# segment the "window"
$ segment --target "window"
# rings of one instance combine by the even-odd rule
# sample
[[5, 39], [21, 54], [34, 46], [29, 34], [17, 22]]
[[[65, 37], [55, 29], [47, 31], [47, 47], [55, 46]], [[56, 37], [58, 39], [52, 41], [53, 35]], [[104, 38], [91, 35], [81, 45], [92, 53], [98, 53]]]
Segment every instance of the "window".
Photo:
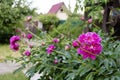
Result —
[[63, 12], [63, 9], [61, 7], [60, 11]]

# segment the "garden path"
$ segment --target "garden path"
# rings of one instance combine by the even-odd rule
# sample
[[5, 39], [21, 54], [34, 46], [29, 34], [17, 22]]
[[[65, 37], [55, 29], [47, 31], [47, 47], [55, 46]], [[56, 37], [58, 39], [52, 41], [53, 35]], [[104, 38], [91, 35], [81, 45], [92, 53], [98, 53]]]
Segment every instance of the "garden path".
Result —
[[[20, 65], [16, 63], [8, 61], [6, 62], [1, 62], [0, 65], [0, 75], [3, 74], [10, 73], [14, 72], [17, 68], [19, 68]], [[30, 80], [38, 80], [38, 79], [40, 76], [41, 75], [36, 73]], [[23, 74], [25, 71], [24, 69]]]
[[11, 73], [12, 72], [19, 67], [19, 64], [13, 63], [15, 62], [11, 62], [7, 61], [9, 62], [4, 62], [0, 63], [0, 74]]

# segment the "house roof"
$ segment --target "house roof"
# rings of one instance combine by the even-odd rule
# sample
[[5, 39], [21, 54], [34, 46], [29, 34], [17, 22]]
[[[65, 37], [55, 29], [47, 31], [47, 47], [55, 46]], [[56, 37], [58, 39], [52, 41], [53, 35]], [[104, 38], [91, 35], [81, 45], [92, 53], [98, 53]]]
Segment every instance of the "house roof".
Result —
[[64, 2], [59, 2], [61, 3], [58, 3], [52, 6], [48, 13], [55, 14], [53, 13], [57, 13], [57, 11], [62, 7], [60, 6], [64, 5]]

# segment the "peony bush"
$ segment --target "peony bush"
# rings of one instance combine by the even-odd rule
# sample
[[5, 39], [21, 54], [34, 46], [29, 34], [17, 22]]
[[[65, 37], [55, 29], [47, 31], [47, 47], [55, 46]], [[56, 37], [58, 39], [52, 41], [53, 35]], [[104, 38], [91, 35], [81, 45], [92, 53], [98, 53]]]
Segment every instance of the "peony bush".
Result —
[[89, 32], [80, 34], [77, 39], [70, 38], [66, 38], [66, 36], [52, 37], [48, 34], [42, 31], [40, 36], [37, 36], [29, 31], [26, 33], [25, 33], [20, 30], [19, 33], [21, 35], [15, 35], [10, 38], [10, 48], [15, 51], [20, 51], [21, 55], [21, 57], [14, 59], [17, 62], [21, 63], [21, 64], [20, 68], [15, 71], [18, 71], [23, 69], [27, 69], [26, 74], [30, 79], [36, 73], [40, 73], [39, 80], [120, 80], [120, 61], [119, 56], [120, 58], [120, 52], [119, 47], [120, 49], [120, 43], [119, 41], [115, 41], [111, 39], [108, 37], [101, 36], [102, 33], [99, 32], [99, 34], [95, 32]]

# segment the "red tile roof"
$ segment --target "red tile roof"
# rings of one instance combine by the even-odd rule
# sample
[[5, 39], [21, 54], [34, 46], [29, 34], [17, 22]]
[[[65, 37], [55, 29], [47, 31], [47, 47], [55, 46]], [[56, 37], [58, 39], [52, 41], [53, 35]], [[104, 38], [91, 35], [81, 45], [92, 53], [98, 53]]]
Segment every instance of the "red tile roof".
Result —
[[64, 2], [59, 2], [61, 3], [58, 3], [52, 6], [48, 13], [53, 14], [57, 12], [61, 7], [63, 4], [64, 6]]

